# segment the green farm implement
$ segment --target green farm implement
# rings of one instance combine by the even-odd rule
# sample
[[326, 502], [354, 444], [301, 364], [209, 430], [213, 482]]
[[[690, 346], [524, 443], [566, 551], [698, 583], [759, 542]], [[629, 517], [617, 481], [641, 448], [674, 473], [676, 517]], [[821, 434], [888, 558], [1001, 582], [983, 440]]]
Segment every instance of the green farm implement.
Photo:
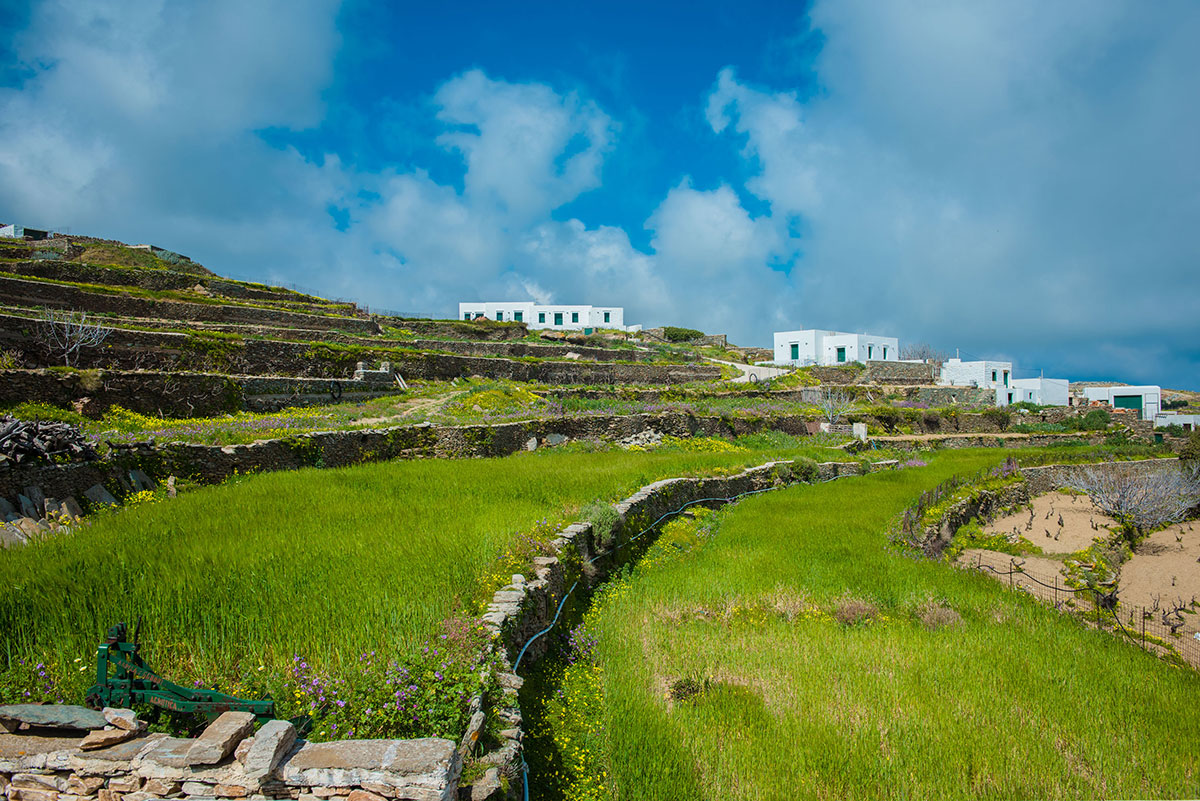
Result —
[[148, 704], [176, 713], [205, 715], [210, 720], [228, 710], [252, 712], [261, 723], [274, 717], [275, 709], [273, 700], [247, 700], [208, 689], [186, 687], [169, 681], [156, 674], [138, 654], [140, 621], [132, 642], [127, 639], [127, 625], [121, 622], [109, 629], [105, 642], [99, 645], [96, 660], [96, 684], [87, 691], [86, 701], [91, 708], [115, 707], [128, 708], [136, 704]]

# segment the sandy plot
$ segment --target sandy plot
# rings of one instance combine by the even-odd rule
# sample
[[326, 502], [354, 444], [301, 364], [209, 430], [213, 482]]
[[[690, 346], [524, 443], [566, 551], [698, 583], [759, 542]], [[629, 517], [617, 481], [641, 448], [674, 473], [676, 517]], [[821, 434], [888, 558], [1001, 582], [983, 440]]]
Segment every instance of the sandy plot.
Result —
[[1032, 517], [1028, 509], [998, 519], [985, 527], [986, 533], [1011, 535], [1015, 531], [1045, 552], [1059, 554], [1072, 553], [1089, 547], [1096, 538], [1109, 536], [1108, 526], [1117, 527], [1115, 521], [1098, 511], [1088, 497], [1052, 492], [1034, 498], [1032, 502]]
[[[1161, 609], [1180, 599], [1186, 604], [1194, 598], [1200, 600], [1200, 521], [1191, 521], [1176, 525], [1150, 535], [1136, 549], [1133, 557], [1123, 565], [1120, 576], [1120, 600], [1125, 606], [1153, 608], [1157, 597]], [[1200, 614], [1185, 614], [1183, 631], [1187, 637], [1200, 630]]]

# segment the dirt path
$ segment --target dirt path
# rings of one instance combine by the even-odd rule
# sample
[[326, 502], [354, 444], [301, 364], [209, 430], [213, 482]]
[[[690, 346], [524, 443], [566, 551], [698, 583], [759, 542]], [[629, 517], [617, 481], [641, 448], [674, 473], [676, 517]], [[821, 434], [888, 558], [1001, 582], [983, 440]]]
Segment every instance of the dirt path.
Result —
[[393, 422], [409, 418], [421, 413], [430, 413], [435, 412], [453, 399], [463, 394], [462, 392], [454, 392], [430, 398], [418, 398], [406, 400], [396, 404], [395, 408], [399, 410], [399, 414], [369, 418], [364, 418], [354, 421], [358, 424], [370, 425]]
[[737, 378], [730, 379], [730, 383], [748, 383], [752, 381], [761, 381], [788, 374], [790, 370], [763, 365], [750, 365], [705, 357], [707, 361], [719, 364], [731, 366], [739, 370], [741, 374]]
[[[1194, 599], [1200, 602], [1200, 521], [1190, 521], [1170, 527], [1151, 535], [1136, 547], [1134, 556], [1123, 566], [1120, 579], [1120, 599], [1123, 604], [1151, 609], [1170, 609], [1175, 602], [1189, 604]], [[1182, 615], [1185, 622], [1181, 630], [1186, 638], [1200, 632], [1200, 613]]]

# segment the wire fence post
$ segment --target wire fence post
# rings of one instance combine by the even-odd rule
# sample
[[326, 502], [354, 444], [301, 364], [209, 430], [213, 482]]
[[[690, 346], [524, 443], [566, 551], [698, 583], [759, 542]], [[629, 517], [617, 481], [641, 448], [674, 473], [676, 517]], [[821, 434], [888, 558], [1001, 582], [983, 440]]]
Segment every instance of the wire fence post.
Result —
[[1141, 632], [1142, 646], [1145, 650], [1146, 637], [1145, 639], [1145, 614], [1143, 609], [1141, 616]]
[[1059, 603], [1058, 598], [1058, 590], [1059, 578], [1057, 572], [1054, 577], [1055, 581], [1054, 590], [1054, 602], [1056, 609]]

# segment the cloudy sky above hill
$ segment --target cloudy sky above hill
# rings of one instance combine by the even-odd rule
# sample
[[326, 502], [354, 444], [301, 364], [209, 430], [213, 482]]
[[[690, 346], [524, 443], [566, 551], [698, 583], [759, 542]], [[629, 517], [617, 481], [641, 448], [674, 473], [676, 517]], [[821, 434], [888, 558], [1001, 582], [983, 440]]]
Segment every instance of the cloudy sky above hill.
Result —
[[458, 300], [512, 299], [624, 305], [628, 322], [679, 324], [729, 334], [738, 344], [769, 344], [772, 330], [807, 327], [886, 333], [975, 357], [1011, 358], [1019, 373], [1200, 387], [1200, 47], [1200, 4], [1192, 2], [937, 2], [696, 3], [652, 8], [636, 3], [435, 4], [279, 0], [141, 3], [52, 1], [4, 6], [0, 31], [0, 220], [167, 246], [234, 277], [296, 284], [382, 308], [453, 316]]

